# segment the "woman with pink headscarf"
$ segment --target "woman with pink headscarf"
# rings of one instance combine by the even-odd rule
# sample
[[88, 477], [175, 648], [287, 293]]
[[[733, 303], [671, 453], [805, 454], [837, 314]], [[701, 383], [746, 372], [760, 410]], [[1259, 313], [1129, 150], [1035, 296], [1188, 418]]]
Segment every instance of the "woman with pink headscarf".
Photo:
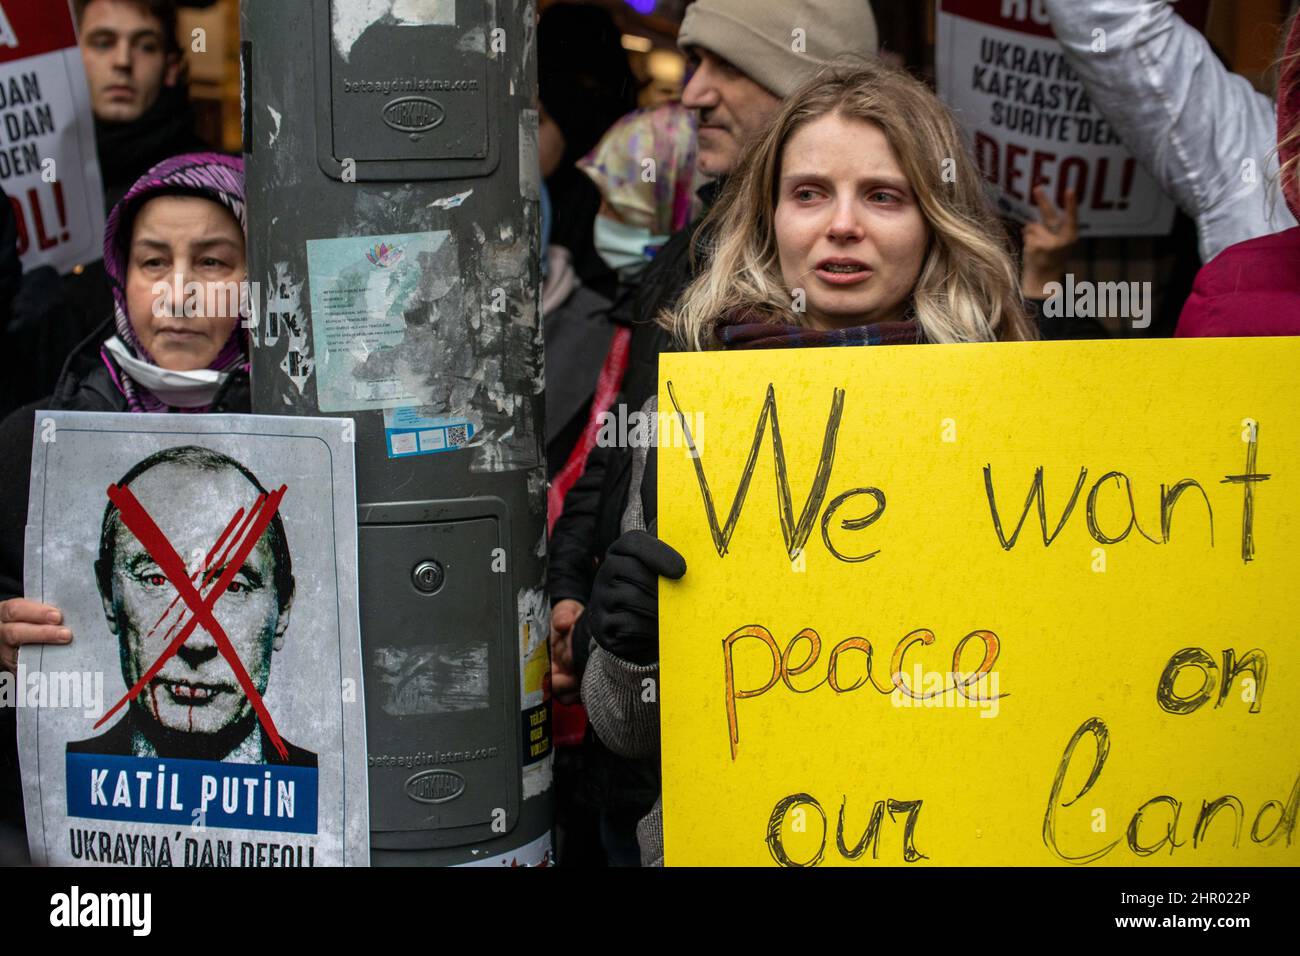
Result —
[[[35, 643], [66, 644], [75, 639], [59, 608], [23, 598], [23, 551], [36, 409], [147, 414], [249, 412], [247, 333], [240, 319], [246, 270], [246, 227], [243, 164], [239, 159], [211, 153], [193, 153], [170, 158], [153, 167], [134, 184], [109, 215], [104, 242], [104, 262], [113, 290], [114, 314], [68, 358], [53, 396], [15, 410], [0, 425], [0, 499], [0, 669], [15, 670], [22, 646]], [[7, 829], [21, 831], [23, 824], [11, 708], [0, 714], [0, 851]]]

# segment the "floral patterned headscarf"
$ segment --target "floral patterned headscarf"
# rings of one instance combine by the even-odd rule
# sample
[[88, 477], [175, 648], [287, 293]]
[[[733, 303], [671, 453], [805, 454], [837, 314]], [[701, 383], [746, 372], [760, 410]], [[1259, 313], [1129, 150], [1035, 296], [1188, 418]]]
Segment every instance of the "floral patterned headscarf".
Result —
[[696, 170], [696, 114], [676, 102], [631, 113], [618, 120], [606, 133], [597, 146], [576, 165], [596, 184], [605, 199], [629, 225], [648, 228], [652, 235], [670, 235], [689, 223], [703, 206], [695, 194], [706, 178]]

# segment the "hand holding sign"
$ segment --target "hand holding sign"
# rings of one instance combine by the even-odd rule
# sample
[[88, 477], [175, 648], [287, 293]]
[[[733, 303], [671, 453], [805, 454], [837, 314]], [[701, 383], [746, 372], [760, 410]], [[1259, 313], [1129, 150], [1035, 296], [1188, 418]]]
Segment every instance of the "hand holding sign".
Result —
[[62, 626], [63, 620], [61, 612], [55, 607], [20, 598], [0, 602], [0, 669], [16, 672], [19, 648], [25, 644], [65, 644], [71, 641], [71, 630]]
[[575, 600], [565, 599], [557, 602], [552, 610], [550, 634], [551, 668], [551, 691], [556, 700], [563, 704], [579, 703], [579, 683], [574, 671], [572, 647], [574, 626], [584, 610], [584, 605]]
[[658, 658], [658, 577], [681, 579], [686, 571], [685, 561], [676, 550], [646, 531], [628, 531], [612, 544], [596, 576], [589, 611], [591, 633], [599, 645], [619, 658], [645, 666]]
[[[1034, 187], [1046, 183], [1057, 206], [1065, 206], [1065, 189], [1074, 188], [1081, 208], [1080, 232], [1088, 237], [1167, 234], [1172, 223], [1174, 204], [1122, 140], [1109, 115], [1095, 105], [1090, 88], [1076, 69], [1079, 57], [1106, 58], [1105, 47], [1072, 53], [1057, 42], [1044, 4], [998, 0], [938, 0], [935, 53], [938, 94], [953, 108], [969, 135], [980, 171], [993, 188], [1002, 214], [1026, 222], [1033, 219]], [[1205, 5], [1186, 0], [1177, 5], [1183, 17], [1197, 27], [1204, 22]], [[1112, 35], [1110, 55], [1125, 41]], [[1155, 30], [1153, 18], [1141, 32]]]

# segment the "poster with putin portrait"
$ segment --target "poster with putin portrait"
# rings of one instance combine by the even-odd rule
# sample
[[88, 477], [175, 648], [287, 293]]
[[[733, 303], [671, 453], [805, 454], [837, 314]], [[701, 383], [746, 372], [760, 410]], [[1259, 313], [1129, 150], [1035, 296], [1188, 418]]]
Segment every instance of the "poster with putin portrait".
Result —
[[73, 638], [65, 645], [28, 645], [20, 654], [18, 734], [29, 842], [34, 863], [51, 865], [288, 867], [364, 865], [368, 862], [368, 808], [357, 592], [354, 458], [351, 420], [232, 415], [144, 415], [37, 411], [24, 571], [27, 598], [58, 607]]

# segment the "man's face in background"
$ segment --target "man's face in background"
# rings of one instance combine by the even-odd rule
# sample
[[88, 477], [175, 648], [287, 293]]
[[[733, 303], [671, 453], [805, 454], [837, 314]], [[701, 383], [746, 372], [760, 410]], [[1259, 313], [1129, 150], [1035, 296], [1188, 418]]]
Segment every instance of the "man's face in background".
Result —
[[714, 177], [728, 175], [737, 170], [744, 145], [763, 128], [781, 105], [781, 99], [759, 84], [721, 56], [697, 47], [690, 52], [694, 71], [682, 94], [682, 104], [699, 112], [697, 165], [701, 173]]
[[[161, 463], [138, 476], [129, 487], [184, 562], [197, 590], [204, 576], [197, 573], [239, 507], [248, 515], [259, 492], [233, 467], [212, 471], [181, 463]], [[109, 580], [112, 593], [102, 595], [110, 627], [119, 640], [124, 680], [131, 688], [161, 655], [174, 636], [193, 615], [147, 549], [118, 518]], [[154, 720], [168, 730], [211, 735], [243, 719], [251, 712], [251, 704], [213, 638], [200, 624], [134, 701]], [[268, 685], [274, 644], [288, 626], [289, 608], [280, 609], [274, 583], [275, 561], [266, 531], [213, 607], [213, 615], [224, 630], [260, 696]], [[219, 557], [235, 534], [231, 533], [212, 559], [214, 582], [224, 567]]]
[[176, 85], [181, 67], [180, 56], [168, 53], [162, 23], [141, 4], [128, 0], [92, 0], [86, 5], [80, 24], [80, 46], [87, 76], [94, 115], [103, 122], [127, 123], [140, 118], [155, 104], [163, 87]]

